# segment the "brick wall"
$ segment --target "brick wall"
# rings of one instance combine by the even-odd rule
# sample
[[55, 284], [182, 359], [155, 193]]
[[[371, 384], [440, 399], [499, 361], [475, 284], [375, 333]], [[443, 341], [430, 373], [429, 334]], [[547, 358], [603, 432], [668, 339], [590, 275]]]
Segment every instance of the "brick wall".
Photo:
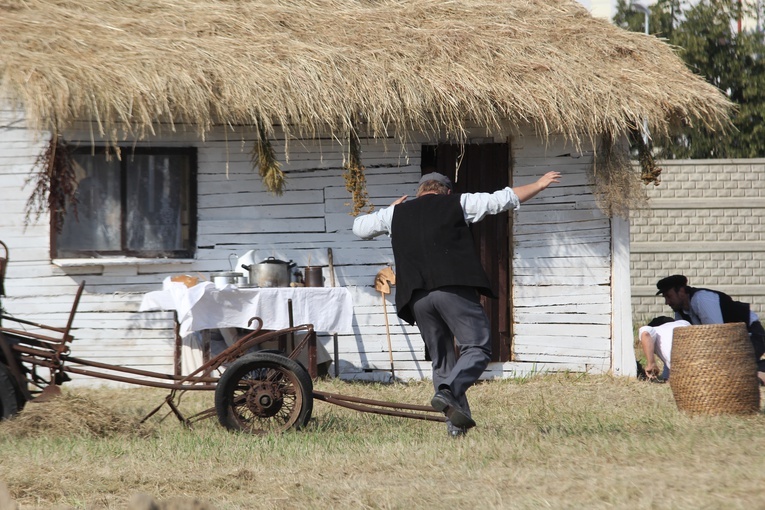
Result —
[[630, 262], [633, 315], [636, 324], [643, 324], [656, 315], [669, 315], [671, 311], [656, 294], [655, 284], [661, 277], [676, 273], [685, 274], [692, 286], [713, 288], [727, 293], [739, 300], [751, 303], [756, 313], [765, 319], [765, 159], [740, 160], [688, 160], [659, 162], [663, 169], [661, 185], [648, 187], [649, 202], [647, 208], [631, 211], [631, 258]]

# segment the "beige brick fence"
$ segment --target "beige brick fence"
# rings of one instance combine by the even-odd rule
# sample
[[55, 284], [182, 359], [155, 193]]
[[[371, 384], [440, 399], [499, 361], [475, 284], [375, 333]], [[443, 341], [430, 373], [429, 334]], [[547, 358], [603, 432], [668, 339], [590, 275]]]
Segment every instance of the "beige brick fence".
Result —
[[691, 286], [712, 288], [727, 293], [736, 299], [751, 303], [755, 312], [765, 320], [765, 159], [745, 159], [741, 160], [688, 160], [659, 162], [663, 169], [661, 185], [647, 188], [649, 199], [648, 208], [631, 211], [631, 257], [630, 262], [633, 315], [636, 325], [643, 324], [656, 315], [671, 315], [671, 311], [655, 293], [656, 280], [671, 274], [686, 274]]

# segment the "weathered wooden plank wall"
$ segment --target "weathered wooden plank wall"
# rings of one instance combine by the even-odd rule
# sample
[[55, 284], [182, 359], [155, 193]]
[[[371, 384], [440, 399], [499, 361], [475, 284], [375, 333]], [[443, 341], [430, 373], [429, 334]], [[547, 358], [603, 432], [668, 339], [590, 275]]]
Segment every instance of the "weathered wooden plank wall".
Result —
[[[23, 229], [24, 208], [31, 189], [23, 185], [45, 141], [25, 129], [18, 113], [8, 108], [0, 113], [0, 198], [3, 204], [0, 237], [12, 250], [3, 305], [12, 313], [33, 320], [55, 324], [64, 322], [80, 279], [88, 282], [75, 323], [75, 341], [71, 352], [76, 356], [171, 374], [174, 338], [172, 312], [137, 312], [143, 293], [159, 289], [164, 278], [176, 274], [208, 274], [230, 269], [229, 256], [255, 250], [255, 260], [271, 256], [294, 261], [300, 266], [321, 265], [329, 283], [327, 248], [333, 248], [336, 284], [350, 289], [354, 304], [354, 333], [338, 336], [340, 370], [343, 377], [373, 377], [390, 369], [384, 310], [388, 313], [396, 374], [403, 379], [429, 377], [430, 370], [417, 329], [397, 320], [391, 294], [385, 303], [372, 285], [377, 272], [394, 261], [387, 237], [361, 242], [351, 232], [350, 200], [342, 175], [344, 151], [335, 139], [290, 140], [288, 160], [284, 155], [284, 139], [277, 137], [273, 145], [288, 177], [286, 193], [278, 198], [265, 191], [250, 161], [253, 133], [245, 131], [233, 133], [215, 132], [201, 143], [193, 130], [173, 132], [165, 128], [152, 145], [198, 147], [198, 248], [195, 260], [145, 261], [112, 259], [81, 261], [50, 261], [47, 217]], [[514, 360], [490, 365], [484, 377], [523, 375], [540, 370], [608, 371], [611, 347], [610, 222], [598, 211], [587, 184], [588, 155], [558, 156], [571, 151], [563, 140], [553, 139], [545, 146], [529, 132], [513, 140], [515, 185], [527, 183], [553, 167], [565, 173], [565, 184], [550, 189], [527, 204], [515, 215], [513, 244], [514, 328]], [[413, 137], [405, 146], [393, 140], [362, 140], [362, 152], [370, 198], [380, 208], [404, 194], [413, 195], [419, 176], [422, 138]], [[90, 144], [89, 125], [67, 134], [68, 141]], [[334, 345], [330, 334], [321, 334], [320, 340], [331, 354]], [[79, 379], [76, 384], [94, 384], [92, 380]]]
[[561, 184], [550, 188], [522, 206], [515, 216], [513, 231], [513, 362], [554, 362], [569, 363], [575, 371], [606, 372], [611, 366], [612, 338], [612, 296], [611, 221], [598, 208], [589, 186], [592, 155], [567, 147], [565, 140], [554, 138], [546, 144], [534, 138], [524, 137], [514, 144], [514, 185], [529, 183], [548, 170], [560, 170], [563, 175]]

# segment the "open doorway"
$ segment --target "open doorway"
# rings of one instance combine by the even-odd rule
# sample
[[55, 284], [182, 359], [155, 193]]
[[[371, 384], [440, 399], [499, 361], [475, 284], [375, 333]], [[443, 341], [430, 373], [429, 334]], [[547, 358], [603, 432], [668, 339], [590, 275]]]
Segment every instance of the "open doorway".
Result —
[[[511, 351], [510, 279], [509, 226], [509, 213], [485, 217], [481, 222], [470, 226], [477, 252], [499, 299], [482, 298], [482, 304], [491, 324], [492, 336], [492, 361], [509, 361]], [[509, 144], [498, 143], [461, 145], [453, 144], [423, 145], [422, 152], [421, 167], [425, 172], [436, 171], [448, 176], [454, 182], [454, 193], [477, 192], [492, 192], [510, 185], [510, 170]]]

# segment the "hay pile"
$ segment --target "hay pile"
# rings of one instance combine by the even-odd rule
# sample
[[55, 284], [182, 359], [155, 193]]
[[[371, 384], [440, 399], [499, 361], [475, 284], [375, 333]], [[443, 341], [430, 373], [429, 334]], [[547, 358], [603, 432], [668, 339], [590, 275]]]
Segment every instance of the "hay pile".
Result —
[[65, 392], [61, 395], [44, 402], [29, 402], [20, 413], [9, 420], [0, 423], [0, 436], [20, 438], [40, 436], [53, 437], [89, 436], [96, 437], [110, 437], [118, 435], [146, 435], [151, 432], [149, 428], [138, 424], [135, 417], [125, 415], [94, 400], [85, 396]]
[[648, 120], [651, 133], [659, 137], [681, 123], [701, 123], [716, 129], [726, 125], [730, 103], [723, 94], [687, 69], [670, 46], [654, 37], [625, 31], [593, 16], [572, 0], [260, 0], [0, 0], [0, 95], [22, 104], [33, 127], [60, 132], [78, 120], [95, 119], [101, 135], [112, 141], [145, 137], [165, 123], [174, 131], [179, 123], [190, 124], [203, 135], [217, 124], [263, 126], [269, 137], [275, 124], [290, 134], [309, 136], [328, 130], [342, 139], [360, 127], [373, 136], [397, 135], [402, 138], [413, 128], [460, 138], [473, 121], [492, 130], [506, 122], [534, 125], [541, 135], [559, 132], [578, 142], [583, 136], [594, 142], [604, 132], [616, 138]]

